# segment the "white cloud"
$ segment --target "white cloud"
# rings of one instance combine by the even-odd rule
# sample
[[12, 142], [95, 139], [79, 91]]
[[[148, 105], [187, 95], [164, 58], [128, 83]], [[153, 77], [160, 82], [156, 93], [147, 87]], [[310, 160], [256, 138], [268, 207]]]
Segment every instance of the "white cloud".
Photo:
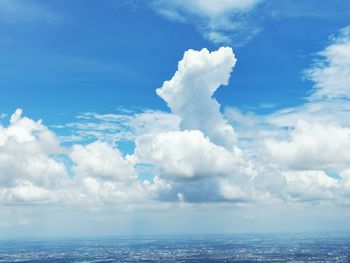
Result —
[[22, 23], [35, 22], [44, 22], [55, 23], [59, 21], [58, 15], [51, 10], [45, 6], [40, 4], [34, 3], [33, 1], [19, 0], [0, 0], [0, 20], [9, 24], [19, 23], [24, 24]]
[[[9, 126], [0, 126], [0, 197], [3, 204], [37, 204], [60, 203], [102, 205], [107, 204], [121, 205], [154, 204], [155, 200], [166, 202], [194, 203], [225, 202], [247, 203], [271, 201], [292, 202], [333, 202], [346, 203], [350, 187], [349, 165], [350, 133], [349, 110], [345, 75], [348, 69], [347, 42], [347, 28], [321, 53], [328, 62], [317, 63], [308, 72], [317, 85], [308, 101], [299, 107], [284, 109], [268, 115], [262, 116], [232, 108], [226, 110], [224, 117], [220, 110], [220, 105], [213, 96], [216, 90], [222, 85], [227, 85], [236, 60], [231, 48], [223, 47], [211, 53], [206, 49], [199, 51], [189, 50], [184, 55], [173, 77], [157, 90], [157, 94], [166, 101], [172, 113], [148, 110], [141, 112], [127, 112], [112, 114], [85, 113], [78, 117], [78, 122], [64, 125], [64, 129], [74, 129], [73, 135], [80, 139], [99, 140], [88, 144], [76, 143], [70, 148], [64, 148], [55, 134], [40, 122], [22, 116], [21, 110], [17, 110], [11, 117]], [[136, 141], [135, 154], [125, 157], [115, 145], [120, 140]], [[208, 5], [200, 8], [213, 15], [224, 12], [220, 6], [212, 7]], [[334, 80], [336, 87], [332, 87], [328, 82]], [[237, 135], [235, 131], [226, 118], [236, 127]], [[142, 170], [148, 173], [143, 180]]]
[[174, 21], [193, 24], [203, 35], [207, 39], [215, 43], [229, 43], [233, 41], [236, 44], [241, 44], [248, 40], [258, 32], [259, 32], [259, 28], [252, 21], [249, 17], [249, 12], [261, 2], [261, 0], [224, 0], [220, 1], [210, 0], [195, 0], [191, 1], [181, 0], [155, 0], [152, 2], [155, 11], [167, 18]]
[[290, 171], [282, 172], [282, 175], [286, 178], [287, 186], [285, 190], [291, 200], [298, 201], [316, 201], [334, 199], [338, 189], [339, 189], [339, 184], [338, 180], [330, 177], [323, 171], [319, 170], [312, 170], [308, 171]]
[[173, 1], [167, 1], [168, 5], [172, 5], [182, 9], [187, 9], [191, 12], [196, 13], [199, 15], [208, 16], [219, 16], [227, 13], [236, 12], [243, 12], [248, 11], [254, 7], [260, 1], [256, 0], [223, 0], [219, 2], [214, 0], [195, 0], [191, 1], [179, 0]]
[[290, 135], [290, 139], [281, 141], [273, 139], [267, 139], [265, 142], [265, 148], [266, 160], [292, 169], [308, 169], [312, 170], [319, 169], [336, 169], [338, 170], [350, 165], [350, 155], [346, 153], [350, 150], [350, 128], [345, 128], [335, 124], [322, 125], [318, 123], [308, 123], [304, 121], [299, 121]]
[[262, 196], [267, 194], [284, 202], [316, 202], [347, 203], [349, 183], [347, 170], [350, 164], [349, 152], [350, 146], [350, 117], [348, 79], [350, 64], [350, 58], [348, 53], [349, 35], [349, 27], [340, 30], [339, 36], [333, 37], [331, 44], [318, 54], [320, 58], [306, 72], [308, 77], [315, 82], [315, 86], [304, 104], [295, 107], [279, 110], [267, 115], [257, 115], [251, 112], [243, 112], [238, 109], [230, 108], [225, 110], [225, 116], [236, 129], [238, 140], [238, 144], [243, 150], [245, 154], [254, 160], [257, 171], [252, 180], [256, 193]]
[[265, 143], [266, 156], [268, 160], [281, 166], [293, 169], [304, 169], [308, 170], [327, 169], [333, 169], [339, 172], [349, 166], [350, 160], [347, 153], [350, 148], [350, 110], [349, 105], [350, 83], [348, 79], [350, 72], [350, 27], [344, 27], [338, 35], [331, 38], [331, 44], [322, 51], [317, 54], [321, 57], [306, 71], [306, 76], [312, 80], [315, 84], [313, 89], [305, 104], [297, 107], [281, 110], [269, 115], [265, 119], [268, 124], [281, 134], [280, 138], [270, 138]]
[[307, 122], [317, 122], [321, 124], [337, 123], [342, 126], [350, 126], [350, 106], [347, 100], [343, 99], [339, 100], [329, 100], [323, 101], [321, 100], [309, 102], [296, 107], [283, 109], [266, 116], [265, 120], [266, 124], [274, 126], [281, 128], [282, 127], [291, 128], [295, 127], [299, 120], [303, 120]]
[[339, 35], [331, 37], [332, 43], [322, 51], [318, 53], [320, 58], [314, 62], [314, 64], [310, 69], [306, 71], [306, 76], [310, 79], [315, 82], [314, 90], [310, 98], [311, 99], [321, 99], [350, 98], [350, 83], [349, 79], [350, 71], [350, 25], [340, 30]]
[[114, 144], [119, 141], [134, 141], [136, 137], [145, 134], [150, 134], [158, 132], [178, 130], [180, 120], [178, 116], [170, 113], [159, 111], [149, 110], [145, 110], [141, 112], [130, 111], [122, 113], [99, 114], [95, 113], [84, 113], [78, 116], [76, 122], [72, 122], [64, 125], [54, 126], [52, 127], [62, 131], [67, 130], [70, 132], [60, 137], [63, 141], [77, 142], [85, 140], [99, 140]]
[[252, 198], [248, 195], [250, 194], [246, 187], [242, 188], [241, 190], [242, 185], [240, 183], [239, 186], [231, 181], [226, 179], [222, 179], [218, 181], [219, 192], [220, 196], [222, 196], [224, 200], [235, 201], [240, 202], [247, 201]]
[[91, 176], [83, 178], [79, 178], [78, 186], [80, 187], [80, 191], [83, 196], [82, 204], [98, 204], [102, 205], [109, 204], [133, 204], [146, 203], [150, 201], [150, 195], [148, 195], [148, 185], [144, 185], [135, 180], [127, 182], [112, 180], [107, 180], [100, 178], [95, 177]]
[[[216, 177], [222, 177], [229, 176], [239, 184], [242, 176], [244, 164], [237, 149], [231, 152], [221, 146], [215, 145], [199, 131], [179, 131], [158, 133], [158, 126], [147, 129], [151, 134], [141, 136], [137, 141], [143, 141], [142, 148], [138, 144], [137, 156], [141, 162], [150, 161], [162, 173], [147, 181], [141, 182], [134, 167], [136, 157], [123, 157], [118, 149], [105, 142], [98, 141], [85, 145], [74, 144], [69, 154], [67, 149], [61, 147], [55, 135], [40, 121], [34, 121], [21, 115], [23, 111], [17, 110], [11, 117], [9, 127], [1, 127], [0, 140], [0, 173], [1, 183], [0, 194], [2, 201], [8, 204], [44, 204], [53, 203], [88, 204], [92, 205], [103, 204], [122, 204], [149, 203], [153, 199], [159, 199], [164, 201], [164, 193], [174, 193], [177, 197], [179, 192], [172, 192], [177, 189], [184, 192], [184, 198], [189, 201], [207, 202], [225, 199], [220, 192]], [[200, 183], [212, 192], [210, 199], [199, 187], [197, 192], [185, 183], [176, 183], [177, 181], [196, 180], [203, 180], [202, 176], [213, 178], [213, 182], [205, 181]], [[154, 114], [142, 114], [139, 121], [141, 129], [154, 119]], [[177, 179], [168, 174], [180, 159], [186, 163], [174, 172], [180, 177]], [[157, 160], [152, 157], [157, 156], [157, 150], [165, 153], [170, 159]], [[159, 149], [146, 148], [160, 138], [158, 145]], [[164, 148], [163, 139], [169, 142], [173, 147]], [[172, 151], [178, 147], [178, 155], [173, 155]], [[96, 116], [104, 119], [116, 116]], [[67, 170], [72, 170], [72, 177], [68, 176]], [[200, 158], [207, 165], [205, 170]], [[182, 151], [182, 145], [187, 145], [186, 149]], [[171, 177], [171, 185], [167, 180]], [[150, 158], [144, 156], [149, 154]]]
[[39, 121], [36, 122], [26, 117], [21, 117], [22, 110], [17, 109], [15, 113], [11, 117], [9, 127], [4, 127], [0, 126], [0, 180], [3, 185], [14, 186], [18, 180], [29, 180], [39, 185], [50, 187], [60, 183], [59, 178], [64, 178], [67, 174], [66, 168], [62, 163], [49, 155], [62, 153], [54, 134], [50, 131]]
[[287, 200], [287, 183], [286, 179], [279, 170], [274, 167], [264, 164], [266, 165], [260, 165], [258, 169], [252, 179], [252, 183], [257, 200], [266, 199], [271, 200], [273, 198], [280, 200]]
[[136, 141], [136, 148], [134, 157], [134, 162], [149, 163], [155, 166], [158, 176], [166, 182], [170, 187], [163, 187], [158, 189], [158, 199], [165, 201], [178, 201], [180, 195], [183, 201], [190, 202], [216, 202], [225, 200], [236, 201], [242, 201], [247, 199], [247, 195], [243, 193], [242, 187], [246, 189], [249, 182], [252, 171], [251, 164], [241, 156], [241, 153], [236, 148], [236, 152], [231, 152], [221, 146], [214, 144], [198, 130], [186, 130], [184, 131], [170, 132], [144, 136], [139, 137]]
[[235, 133], [232, 127], [227, 124], [220, 111], [220, 105], [213, 97], [214, 92], [222, 85], [227, 85], [229, 80], [232, 69], [236, 63], [236, 59], [231, 48], [227, 47], [222, 47], [216, 51], [210, 52], [206, 49], [199, 51], [189, 50], [185, 52], [183, 59], [179, 62], [178, 69], [171, 80], [164, 82], [162, 87], [156, 90], [158, 95], [167, 102], [167, 104], [173, 113], [181, 117], [180, 129], [186, 129], [193, 130], [197, 129], [203, 132], [214, 143], [230, 148], [234, 146], [236, 139]]
[[70, 157], [74, 163], [73, 170], [75, 175], [81, 177], [89, 177], [104, 178], [109, 180], [126, 181], [136, 177], [135, 172], [131, 163], [124, 159], [118, 149], [113, 148], [105, 142], [96, 142], [92, 143], [85, 146], [79, 145], [74, 145]]
[[129, 159], [122, 156], [118, 149], [104, 142], [97, 141], [84, 146], [80, 145], [74, 145], [70, 156], [73, 162], [74, 180], [83, 198], [83, 202], [92, 203], [98, 203], [102, 204], [109, 203], [115, 204], [120, 203], [142, 203], [149, 202], [153, 192], [163, 185], [157, 183], [157, 179], [152, 185], [148, 182], [142, 183], [138, 180], [137, 175], [132, 163]]
[[30, 182], [26, 181], [22, 182], [20, 182], [14, 187], [7, 189], [3, 189], [2, 193], [0, 193], [0, 196], [8, 203], [28, 203], [32, 204], [45, 203], [43, 204], [49, 203], [53, 201], [54, 197], [51, 191], [47, 189], [40, 187], [37, 186]]
[[136, 160], [140, 162], [149, 162], [155, 165], [158, 169], [159, 175], [166, 178], [171, 178], [175, 180], [196, 180], [208, 177], [225, 176], [230, 175], [234, 176], [242, 166], [240, 158], [237, 154], [230, 152], [221, 146], [216, 145], [212, 143], [198, 130], [187, 130], [175, 132], [160, 133], [153, 135], [140, 136], [136, 141], [136, 148], [135, 152]]
[[320, 204], [330, 204], [343, 203], [346, 199], [342, 198], [342, 190], [344, 187], [345, 182], [341, 177], [337, 178], [332, 177], [323, 170], [314, 170], [310, 169], [306, 170], [300, 169], [301, 170], [280, 169], [273, 166], [266, 167], [255, 175], [252, 182], [254, 186], [254, 191], [251, 196], [256, 200], [270, 203], [276, 201], [283, 204], [294, 203], [299, 206]]
[[15, 113], [11, 116], [8, 127], [0, 126], [0, 195], [2, 202], [13, 203], [20, 203], [24, 202], [31, 203], [44, 203], [66, 199], [61, 194], [63, 186], [68, 188], [70, 183], [66, 167], [59, 157], [63, 152], [55, 135], [43, 125], [41, 121], [34, 121], [28, 118], [21, 116], [22, 111], [18, 108]]

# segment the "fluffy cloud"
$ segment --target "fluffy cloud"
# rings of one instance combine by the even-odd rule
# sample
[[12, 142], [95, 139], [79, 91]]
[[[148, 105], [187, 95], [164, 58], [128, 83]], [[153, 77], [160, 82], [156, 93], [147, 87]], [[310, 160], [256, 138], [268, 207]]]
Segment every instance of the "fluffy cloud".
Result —
[[[321, 54], [325, 60], [314, 64], [307, 74], [315, 83], [314, 91], [306, 103], [298, 107], [283, 110], [264, 116], [241, 112], [237, 109], [225, 110], [225, 118], [220, 110], [220, 105], [213, 96], [216, 90], [222, 85], [227, 85], [236, 60], [231, 48], [223, 47], [211, 53], [206, 49], [199, 51], [189, 50], [184, 55], [173, 77], [157, 89], [157, 93], [169, 106], [171, 113], [157, 111], [131, 112], [108, 114], [87, 113], [79, 116], [79, 121], [63, 127], [75, 130], [75, 135], [81, 139], [98, 139], [90, 144], [74, 144], [70, 147], [61, 147], [58, 137], [40, 122], [22, 116], [19, 109], [11, 116], [9, 126], [0, 126], [0, 201], [7, 204], [29, 203], [34, 204], [57, 203], [61, 202], [92, 204], [143, 204], [157, 201], [202, 203], [227, 201], [240, 203], [279, 200], [283, 202], [319, 202], [338, 201], [340, 196], [347, 198], [350, 188], [349, 155], [350, 143], [349, 112], [346, 75], [349, 66], [347, 53], [349, 29], [345, 28]], [[136, 147], [133, 156], [124, 156], [114, 144], [121, 140], [135, 141]], [[213, 14], [221, 14], [225, 7], [211, 6], [209, 2], [199, 11]], [[230, 118], [237, 131], [238, 137], [226, 118]], [[141, 169], [148, 170], [149, 174], [143, 177]]]
[[334, 124], [323, 125], [316, 123], [310, 123], [303, 121], [299, 121], [290, 135], [290, 139], [281, 141], [273, 139], [269, 139], [265, 141], [265, 148], [266, 160], [280, 165], [284, 167], [295, 169], [342, 169], [350, 165], [350, 157], [347, 153], [350, 148], [350, 129]]
[[171, 80], [164, 82], [162, 87], [157, 90], [157, 94], [166, 101], [172, 112], [180, 117], [180, 131], [160, 132], [143, 136], [136, 139], [136, 148], [133, 160], [137, 163], [149, 163], [156, 168], [157, 175], [167, 183], [169, 187], [160, 189], [158, 193], [158, 199], [168, 201], [193, 202], [242, 201], [248, 199], [245, 192], [249, 187], [249, 182], [253, 169], [251, 163], [245, 159], [240, 150], [236, 145], [236, 135], [233, 128], [226, 121], [220, 111], [220, 105], [213, 97], [216, 90], [222, 85], [227, 85], [233, 68], [236, 62], [232, 49], [228, 47], [223, 47], [210, 53], [206, 48], [199, 51], [189, 50], [185, 53], [183, 58], [179, 63], [178, 68]]
[[[27, 204], [68, 203], [72, 204], [83, 203], [112, 203], [138, 201], [148, 200], [147, 192], [155, 191], [155, 186], [144, 185], [137, 180], [137, 176], [131, 163], [121, 155], [119, 151], [106, 143], [98, 141], [87, 145], [74, 145], [69, 155], [67, 149], [61, 147], [57, 138], [41, 121], [37, 121], [21, 116], [22, 111], [18, 109], [10, 118], [10, 123], [8, 127], [0, 126], [0, 201], [7, 204]], [[73, 174], [69, 177], [68, 170], [72, 170]], [[68, 164], [73, 161], [73, 166]]]
[[158, 198], [165, 201], [207, 202], [214, 202], [226, 200], [239, 201], [245, 200], [246, 196], [241, 188], [247, 188], [252, 170], [249, 163], [241, 156], [239, 150], [231, 152], [221, 146], [214, 144], [198, 130], [187, 130], [183, 131], [170, 132], [144, 136], [137, 139], [134, 162], [149, 163], [155, 166], [158, 176], [169, 184], [169, 187], [164, 187], [158, 191]]
[[106, 143], [97, 141], [97, 142], [92, 143], [85, 146], [79, 145], [74, 145], [72, 151], [70, 155], [73, 162], [74, 162], [73, 171], [76, 176], [85, 177], [91, 177], [104, 178], [108, 180], [126, 181], [135, 178], [135, 172], [131, 164], [125, 159], [121, 155], [118, 149], [115, 149]]
[[157, 90], [157, 94], [166, 101], [169, 107], [173, 113], [179, 115], [181, 119], [180, 128], [192, 130], [198, 129], [208, 136], [212, 142], [230, 148], [235, 144], [236, 138], [235, 132], [231, 126], [227, 124], [220, 111], [220, 105], [213, 97], [214, 92], [222, 85], [227, 85], [229, 80], [232, 69], [236, 62], [232, 49], [228, 47], [222, 47], [216, 51], [210, 53], [206, 48], [199, 51], [190, 50], [185, 53], [183, 59], [179, 62], [178, 69], [170, 81], [165, 81], [162, 87]]
[[[70, 155], [73, 165], [74, 180], [84, 196], [89, 200], [106, 202], [119, 201], [127, 202], [145, 197], [171, 201], [178, 200], [193, 202], [206, 202], [228, 200], [236, 201], [246, 199], [246, 194], [239, 188], [248, 184], [252, 168], [250, 162], [244, 159], [241, 152], [236, 146], [236, 136], [234, 130], [223, 117], [220, 111], [220, 105], [213, 97], [216, 90], [222, 85], [227, 85], [236, 60], [231, 48], [223, 47], [216, 51], [210, 52], [206, 49], [199, 51], [190, 50], [185, 53], [183, 58], [179, 63], [178, 69], [170, 81], [165, 81], [162, 87], [157, 90], [157, 94], [166, 101], [172, 112], [171, 114], [153, 111], [146, 111], [141, 113], [127, 112], [120, 114], [107, 114], [103, 115], [91, 113], [80, 115], [78, 123], [72, 123], [65, 127], [77, 129], [76, 135], [86, 138], [91, 135], [104, 140], [85, 145], [74, 144]], [[122, 156], [118, 149], [107, 143], [114, 143], [120, 139], [135, 140], [136, 147], [134, 155], [126, 157]], [[144, 183], [137, 179], [137, 172], [146, 164], [153, 169]]]
[[350, 67], [350, 58], [348, 53], [349, 37], [349, 27], [345, 27], [337, 36], [333, 36], [331, 44], [318, 54], [319, 58], [306, 72], [306, 76], [315, 83], [314, 88], [304, 104], [291, 108], [282, 109], [267, 115], [257, 115], [251, 112], [245, 112], [232, 108], [225, 110], [225, 116], [236, 129], [238, 140], [238, 144], [250, 158], [254, 159], [257, 170], [252, 180], [255, 194], [262, 196], [270, 196], [284, 201], [303, 202], [323, 202], [327, 201], [335, 203], [339, 202], [346, 203], [349, 189], [348, 170], [350, 163], [349, 153], [350, 143], [349, 87], [347, 78]]
[[312, 170], [308, 171], [290, 171], [282, 172], [282, 174], [285, 178], [287, 183], [287, 187], [285, 191], [290, 199], [296, 201], [313, 201], [328, 200], [334, 198], [337, 190], [339, 189], [339, 182], [338, 180], [328, 176], [324, 171], [318, 170]]
[[178, 0], [172, 0], [168, 1], [162, 0], [153, 0], [153, 7], [157, 12], [165, 17], [174, 21], [193, 24], [203, 35], [204, 37], [213, 42], [218, 43], [228, 43], [233, 40], [236, 44], [241, 44], [248, 40], [258, 32], [259, 32], [259, 28], [255, 25], [249, 17], [249, 12], [261, 2], [261, 0], [227, 0], [221, 1], [209, 0], [196, 0], [192, 1]]
[[14, 203], [18, 204], [22, 203], [33, 204], [38, 204], [42, 203], [45, 204], [57, 201], [57, 197], [54, 192], [49, 190], [45, 188], [39, 187], [28, 181], [20, 181], [16, 186], [9, 188], [1, 189], [0, 194], [4, 201], [9, 204]]
[[238, 155], [231, 152], [222, 147], [212, 143], [198, 130], [183, 131], [163, 133], [152, 135], [142, 136], [136, 140], [136, 149], [135, 154], [136, 158], [142, 162], [149, 162], [155, 165], [158, 169], [159, 174], [163, 177], [167, 178], [171, 178], [175, 180], [198, 180], [207, 177], [213, 177], [240, 174], [239, 169], [243, 166]]
[[146, 203], [150, 201], [151, 195], [148, 194], [153, 191], [148, 191], [149, 185], [140, 183], [136, 180], [125, 182], [108, 180], [104, 180], [100, 178], [93, 177], [78, 178], [79, 182], [77, 185], [79, 187], [80, 193], [82, 196], [82, 203], [103, 205], [106, 204], [133, 204]]
[[89, 202], [110, 203], [121, 203], [144, 202], [148, 200], [147, 192], [150, 184], [143, 184], [137, 180], [137, 175], [132, 163], [128, 159], [123, 157], [117, 148], [114, 148], [110, 145], [104, 142], [97, 141], [84, 146], [80, 145], [74, 145], [70, 156], [73, 162], [73, 170], [75, 177], [74, 179], [81, 190], [81, 194], [84, 195], [84, 199]]
[[39, 202], [52, 201], [54, 198], [54, 192], [59, 189], [69, 181], [67, 170], [63, 162], [59, 160], [59, 155], [63, 152], [58, 143], [56, 136], [43, 125], [40, 120], [36, 122], [28, 118], [21, 116], [22, 111], [18, 108], [15, 113], [11, 116], [9, 127], [0, 126], [0, 195], [2, 200], [6, 202]]
[[[348, 94], [349, 88], [347, 77], [350, 67], [350, 58], [348, 53], [349, 37], [349, 26], [340, 31], [339, 35], [332, 38], [332, 43], [319, 53], [320, 57], [305, 74], [316, 84], [305, 104], [292, 108], [283, 109], [268, 115], [262, 116], [246, 113], [241, 113], [235, 109], [227, 110], [226, 116], [238, 126], [237, 130], [239, 139], [241, 131], [246, 142], [245, 148], [255, 159], [260, 171], [254, 177], [253, 182], [255, 190], [264, 192], [286, 201], [305, 202], [322, 202], [329, 201], [346, 203], [349, 189], [348, 170], [350, 159], [348, 154], [350, 147], [350, 122]], [[259, 151], [258, 145], [262, 146]]]

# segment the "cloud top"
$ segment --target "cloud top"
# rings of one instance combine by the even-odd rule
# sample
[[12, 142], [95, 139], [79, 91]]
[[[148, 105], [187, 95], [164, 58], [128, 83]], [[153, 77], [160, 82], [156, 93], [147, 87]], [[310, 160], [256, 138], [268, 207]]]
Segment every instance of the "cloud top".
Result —
[[216, 90], [222, 85], [227, 85], [233, 68], [237, 62], [231, 47], [221, 47], [217, 51], [209, 52], [206, 48], [199, 51], [190, 50], [186, 51], [183, 58], [178, 64], [178, 68], [171, 80], [164, 82], [162, 87], [156, 90], [157, 94], [163, 99], [174, 114], [178, 115], [181, 119], [180, 128], [185, 129], [193, 130], [197, 129], [201, 131], [215, 143], [230, 148], [235, 144], [236, 136], [232, 127], [227, 124], [220, 111], [220, 105], [213, 96]]

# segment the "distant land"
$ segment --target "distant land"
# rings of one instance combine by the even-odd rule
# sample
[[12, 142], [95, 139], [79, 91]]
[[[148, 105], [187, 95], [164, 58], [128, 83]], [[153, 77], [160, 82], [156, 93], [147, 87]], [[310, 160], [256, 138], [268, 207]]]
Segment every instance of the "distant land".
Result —
[[163, 236], [125, 236], [110, 238], [49, 239], [7, 240], [0, 241], [0, 262], [350, 262], [350, 233], [310, 233], [308, 234], [248, 234], [226, 235], [191, 235], [185, 236], [181, 235]]

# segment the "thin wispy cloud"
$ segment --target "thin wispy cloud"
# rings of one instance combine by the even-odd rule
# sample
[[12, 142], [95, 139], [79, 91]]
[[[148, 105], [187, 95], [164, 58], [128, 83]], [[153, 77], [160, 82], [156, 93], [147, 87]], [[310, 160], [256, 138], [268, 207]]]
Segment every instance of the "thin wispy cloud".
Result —
[[191, 1], [174, 0], [170, 1], [156, 0], [151, 4], [156, 12], [165, 17], [176, 22], [192, 24], [206, 39], [215, 43], [234, 43], [235, 45], [239, 45], [243, 44], [256, 35], [260, 30], [260, 26], [251, 18], [249, 13], [263, 1], [259, 0], [249, 0], [239, 1], [235, 0], [215, 1], [206, 1], [201, 0]]
[[60, 22], [61, 18], [57, 13], [52, 10], [46, 5], [41, 2], [36, 1], [14, 0], [0, 0], [0, 22], [8, 24], [17, 24], [38, 23], [44, 23], [55, 24]]

